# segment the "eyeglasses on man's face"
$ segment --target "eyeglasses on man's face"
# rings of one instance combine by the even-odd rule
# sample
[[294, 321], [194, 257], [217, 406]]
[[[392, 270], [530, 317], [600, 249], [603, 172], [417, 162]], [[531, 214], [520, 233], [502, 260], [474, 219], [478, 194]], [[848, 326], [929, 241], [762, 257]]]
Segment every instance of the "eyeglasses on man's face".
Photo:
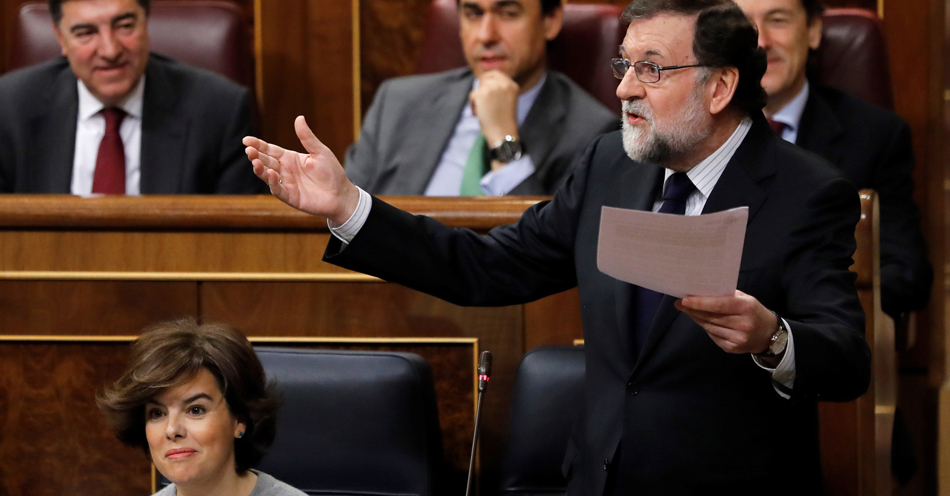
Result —
[[698, 67], [704, 67], [703, 64], [682, 65], [674, 66], [662, 66], [650, 61], [645, 61], [631, 62], [623, 58], [612, 58], [610, 64], [615, 77], [622, 80], [632, 65], [638, 80], [644, 83], [655, 83], [659, 81], [661, 76], [661, 71]]

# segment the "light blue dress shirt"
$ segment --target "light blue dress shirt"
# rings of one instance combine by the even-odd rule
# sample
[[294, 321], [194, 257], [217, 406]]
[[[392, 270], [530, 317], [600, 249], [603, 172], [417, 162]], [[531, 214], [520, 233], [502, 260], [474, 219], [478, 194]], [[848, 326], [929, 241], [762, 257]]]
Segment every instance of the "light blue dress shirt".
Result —
[[783, 108], [772, 116], [772, 120], [783, 123], [786, 127], [782, 130], [782, 137], [785, 141], [796, 144], [800, 121], [808, 99], [809, 93], [809, 84], [807, 80], [799, 94]]

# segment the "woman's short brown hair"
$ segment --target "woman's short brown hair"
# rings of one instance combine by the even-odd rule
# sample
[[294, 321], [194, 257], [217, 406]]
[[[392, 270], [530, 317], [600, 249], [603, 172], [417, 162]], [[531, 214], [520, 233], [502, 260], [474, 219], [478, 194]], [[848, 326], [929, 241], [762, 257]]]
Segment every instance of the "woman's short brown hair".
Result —
[[242, 473], [257, 465], [274, 439], [276, 431], [275, 413], [280, 401], [273, 384], [267, 385], [263, 368], [249, 341], [239, 331], [222, 324], [198, 324], [193, 318], [157, 324], [146, 329], [132, 344], [129, 366], [123, 376], [96, 397], [97, 403], [108, 419], [120, 441], [127, 445], [140, 447], [149, 452], [145, 431], [145, 404], [166, 389], [186, 383], [194, 378], [200, 370], [207, 369], [214, 377], [232, 415], [247, 426], [244, 437], [235, 440], [235, 457], [237, 472]]

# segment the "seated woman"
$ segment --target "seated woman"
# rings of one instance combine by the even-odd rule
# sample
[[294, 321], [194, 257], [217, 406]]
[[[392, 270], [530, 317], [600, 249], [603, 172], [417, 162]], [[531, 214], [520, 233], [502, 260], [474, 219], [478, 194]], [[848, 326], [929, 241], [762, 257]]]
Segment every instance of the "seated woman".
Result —
[[120, 441], [128, 445], [141, 447], [149, 454], [157, 470], [173, 483], [156, 494], [162, 496], [230, 495], [241, 496], [307, 496], [301, 492], [260, 471], [253, 470], [273, 441], [276, 431], [275, 412], [280, 401], [272, 386], [266, 384], [264, 370], [251, 345], [241, 333], [224, 325], [198, 325], [193, 319], [159, 324], [148, 329], [132, 344], [129, 368], [120, 379], [96, 398], [100, 408], [106, 414]]

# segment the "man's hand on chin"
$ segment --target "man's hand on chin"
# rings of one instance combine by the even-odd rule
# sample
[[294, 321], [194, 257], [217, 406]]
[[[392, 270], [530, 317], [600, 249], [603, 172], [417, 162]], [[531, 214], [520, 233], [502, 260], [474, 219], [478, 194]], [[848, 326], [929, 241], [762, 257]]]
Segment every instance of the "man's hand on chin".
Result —
[[342, 225], [351, 217], [358, 205], [360, 191], [347, 178], [342, 166], [332, 152], [316, 138], [303, 116], [298, 116], [295, 122], [296, 133], [307, 154], [294, 152], [249, 136], [243, 139], [247, 155], [251, 161], [255, 174], [268, 184], [273, 195], [289, 205], [310, 214], [323, 216], [336, 225]]
[[[756, 298], [737, 290], [733, 296], [687, 296], [675, 302], [675, 307], [688, 315], [703, 328], [714, 342], [727, 353], [744, 353], [757, 354], [765, 352], [768, 348], [772, 337], [778, 329], [777, 316], [760, 303]], [[763, 362], [770, 363], [775, 360], [776, 366], [781, 355], [774, 357], [759, 357]]]
[[[517, 122], [517, 104], [520, 86], [506, 74], [497, 70], [490, 70], [480, 75], [478, 88], [471, 92], [469, 96], [469, 101], [480, 125], [481, 131], [489, 147], [494, 146], [504, 140], [506, 135], [519, 138]], [[493, 169], [505, 165], [492, 163]]]

